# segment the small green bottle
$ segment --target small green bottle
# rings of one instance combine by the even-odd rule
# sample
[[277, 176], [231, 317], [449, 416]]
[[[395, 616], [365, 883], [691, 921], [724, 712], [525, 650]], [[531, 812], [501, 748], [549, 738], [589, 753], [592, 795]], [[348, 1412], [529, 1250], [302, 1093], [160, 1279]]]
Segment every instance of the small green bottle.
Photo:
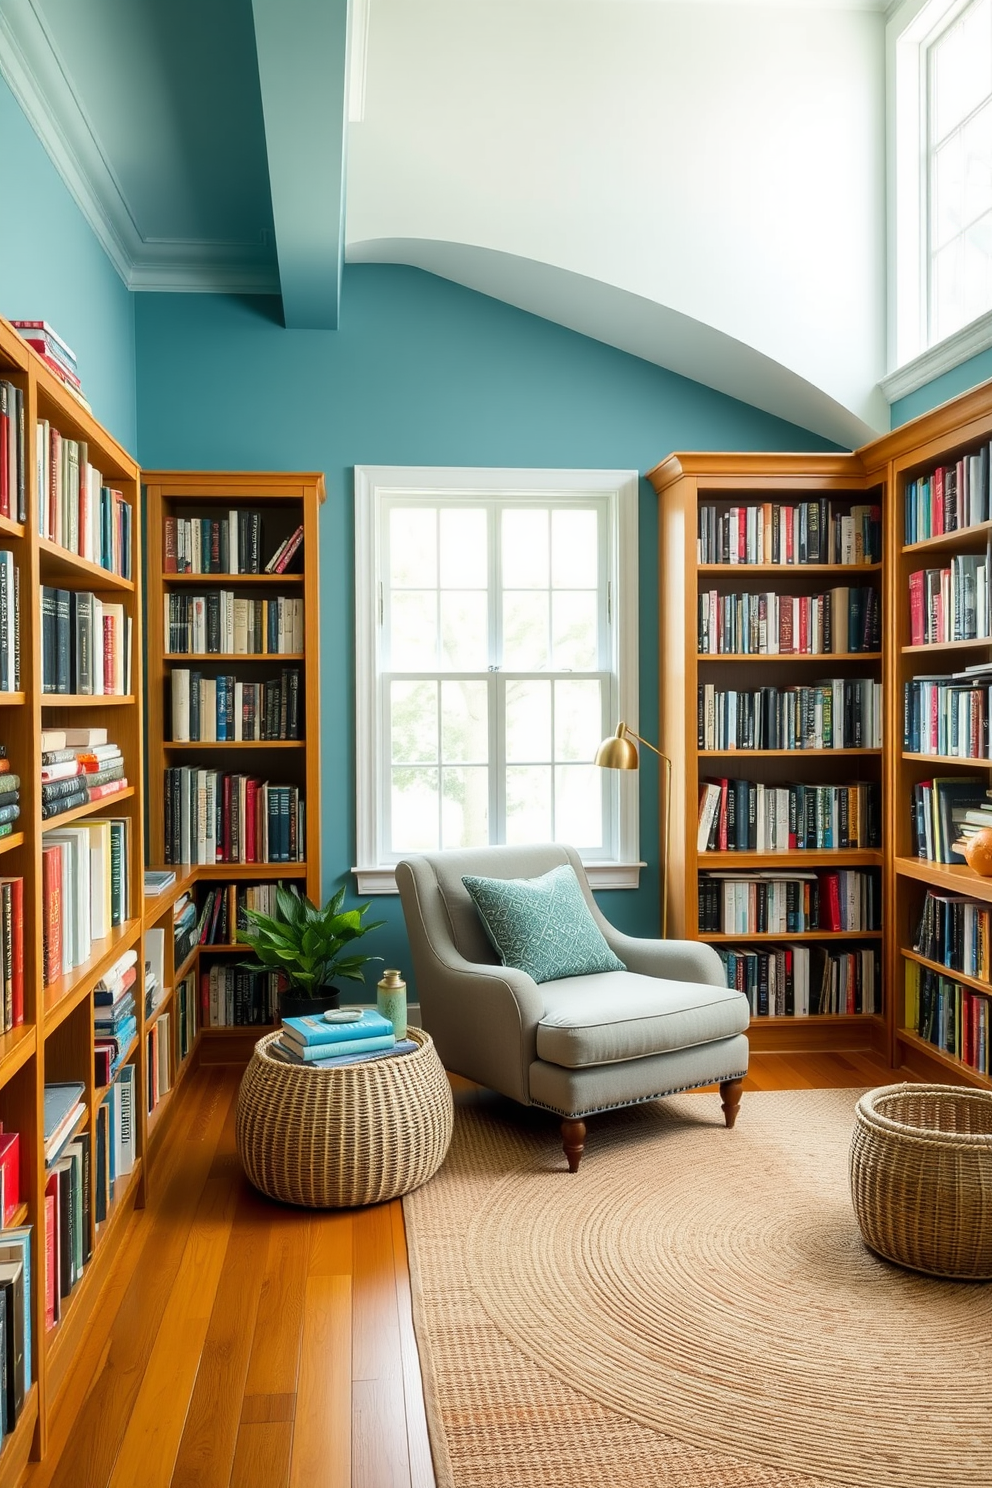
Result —
[[405, 1039], [407, 1031], [407, 988], [399, 970], [393, 969], [386, 969], [377, 987], [377, 1011], [392, 1023], [395, 1039], [400, 1040]]

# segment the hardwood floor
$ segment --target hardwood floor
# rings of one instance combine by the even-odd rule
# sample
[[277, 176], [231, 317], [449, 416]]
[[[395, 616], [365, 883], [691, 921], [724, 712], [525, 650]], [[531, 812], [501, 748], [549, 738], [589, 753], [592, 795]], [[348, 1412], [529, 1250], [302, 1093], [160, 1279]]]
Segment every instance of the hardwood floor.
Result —
[[[45, 1463], [29, 1466], [24, 1488], [341, 1488], [432, 1488], [433, 1479], [413, 1327], [401, 1204], [334, 1213], [305, 1212], [268, 1203], [246, 1183], [235, 1152], [234, 1115], [240, 1069], [215, 1065], [193, 1073], [168, 1133], [156, 1189], [131, 1220], [88, 1337], [68, 1378]], [[873, 1055], [754, 1054], [745, 1090], [877, 1085], [898, 1078]], [[462, 1080], [454, 1082], [459, 1102], [499, 1100]]]

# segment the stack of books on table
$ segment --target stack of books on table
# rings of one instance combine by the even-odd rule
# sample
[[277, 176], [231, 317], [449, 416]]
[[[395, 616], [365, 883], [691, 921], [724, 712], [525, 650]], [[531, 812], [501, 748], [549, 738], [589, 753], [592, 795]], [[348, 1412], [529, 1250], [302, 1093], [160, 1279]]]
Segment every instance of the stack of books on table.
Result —
[[132, 949], [125, 953], [97, 984], [94, 993], [94, 1026], [95, 1082], [98, 1087], [109, 1085], [114, 1078], [137, 1033], [136, 1001], [134, 989], [137, 979], [137, 952]]
[[396, 1040], [392, 1023], [373, 1009], [365, 1009], [359, 1019], [349, 1022], [328, 1022], [323, 1015], [283, 1018], [280, 1036], [267, 1046], [269, 1055], [286, 1063], [306, 1065], [315, 1068], [333, 1068], [411, 1053], [418, 1047], [412, 1039]]
[[112, 796], [127, 788], [123, 757], [119, 746], [108, 742], [106, 728], [43, 729], [41, 737], [42, 753], [41, 788], [43, 820], [54, 817], [82, 805]]

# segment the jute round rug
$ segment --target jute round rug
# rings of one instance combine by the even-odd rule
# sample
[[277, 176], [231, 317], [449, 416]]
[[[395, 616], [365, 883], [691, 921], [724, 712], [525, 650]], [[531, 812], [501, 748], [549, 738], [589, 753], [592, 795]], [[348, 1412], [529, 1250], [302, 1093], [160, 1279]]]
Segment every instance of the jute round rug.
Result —
[[404, 1200], [418, 1336], [438, 1488], [820, 1488], [987, 1488], [992, 1479], [992, 1286], [929, 1279], [893, 1267], [864, 1248], [848, 1198], [847, 1155], [857, 1091], [832, 1090], [747, 1094], [734, 1132], [726, 1132], [715, 1095], [684, 1096], [595, 1119], [579, 1174], [564, 1173], [556, 1126], [551, 1119], [507, 1105], [459, 1109], [450, 1156], [434, 1180]]

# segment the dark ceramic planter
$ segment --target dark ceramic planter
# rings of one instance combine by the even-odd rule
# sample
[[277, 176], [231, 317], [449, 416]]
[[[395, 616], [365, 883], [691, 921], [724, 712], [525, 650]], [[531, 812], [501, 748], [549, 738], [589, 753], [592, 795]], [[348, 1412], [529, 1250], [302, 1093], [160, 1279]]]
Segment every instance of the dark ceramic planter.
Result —
[[281, 993], [279, 1003], [281, 1017], [315, 1016], [339, 1007], [339, 991], [336, 987], [326, 986], [320, 989], [318, 995], [309, 997], [293, 991]]

